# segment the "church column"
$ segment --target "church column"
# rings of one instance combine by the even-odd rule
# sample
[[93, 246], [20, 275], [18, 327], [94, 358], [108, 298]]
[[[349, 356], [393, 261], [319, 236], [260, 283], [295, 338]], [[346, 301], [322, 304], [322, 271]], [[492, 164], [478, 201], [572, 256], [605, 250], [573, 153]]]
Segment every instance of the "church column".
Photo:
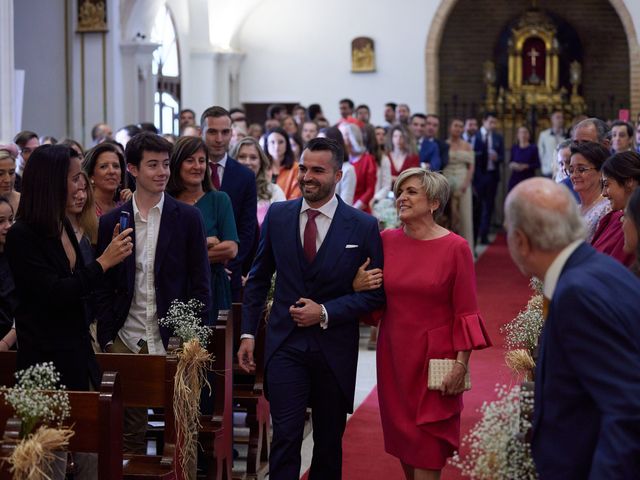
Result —
[[122, 114], [124, 124], [136, 123], [154, 120], [154, 95], [156, 91], [156, 76], [152, 72], [153, 53], [159, 44], [148, 42], [122, 42], [120, 46], [122, 57], [122, 70], [123, 86], [121, 103], [124, 107]]
[[232, 57], [229, 58], [229, 88], [230, 92], [229, 97], [229, 103], [230, 107], [241, 107], [240, 98], [240, 67], [245, 55], [242, 53], [234, 53]]
[[216, 58], [218, 84], [217, 95], [217, 104], [229, 108], [239, 106], [240, 102], [239, 81], [239, 71], [241, 62], [244, 57], [243, 53], [232, 51], [218, 51]]
[[0, 113], [0, 141], [10, 141], [17, 132], [16, 106], [15, 77], [14, 44], [14, 22], [13, 1], [2, 1], [0, 4], [0, 44], [3, 48], [0, 48]]

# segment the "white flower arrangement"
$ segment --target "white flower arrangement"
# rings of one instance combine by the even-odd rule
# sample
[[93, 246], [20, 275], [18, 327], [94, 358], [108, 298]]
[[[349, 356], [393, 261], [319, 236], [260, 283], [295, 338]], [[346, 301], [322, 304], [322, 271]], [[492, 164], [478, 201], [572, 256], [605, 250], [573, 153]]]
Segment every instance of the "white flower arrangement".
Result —
[[63, 385], [58, 386], [60, 377], [52, 362], [48, 362], [35, 365], [15, 373], [17, 384], [12, 388], [2, 387], [6, 403], [12, 406], [22, 422], [21, 437], [25, 438], [33, 429], [37, 423], [42, 422], [47, 424], [60, 426], [65, 419], [70, 415], [70, 405], [68, 395]]
[[373, 207], [373, 214], [379, 221], [382, 225], [383, 229], [396, 228], [400, 225], [394, 198], [384, 198], [375, 203]]
[[462, 475], [479, 480], [533, 480], [538, 478], [531, 455], [529, 444], [524, 441], [522, 433], [527, 431], [532, 424], [521, 417], [521, 410], [525, 408], [530, 409], [533, 403], [533, 392], [523, 391], [518, 385], [510, 389], [504, 385], [496, 385], [497, 399], [492, 402], [485, 402], [480, 409], [482, 415], [480, 420], [463, 438], [461, 445], [469, 447], [468, 453], [463, 458], [457, 452], [449, 463], [461, 470]]
[[534, 290], [535, 294], [528, 302], [527, 306], [524, 310], [520, 311], [514, 319], [501, 327], [501, 333], [505, 334], [505, 346], [508, 350], [525, 349], [532, 353], [536, 348], [538, 343], [538, 339], [543, 327], [544, 322], [543, 307], [542, 282], [533, 277], [530, 282], [530, 287]]
[[188, 478], [195, 478], [195, 469], [197, 454], [197, 435], [200, 425], [200, 393], [205, 385], [211, 390], [207, 377], [207, 372], [211, 369], [212, 357], [206, 348], [212, 332], [208, 326], [203, 325], [200, 315], [205, 305], [193, 298], [186, 303], [176, 300], [172, 301], [166, 317], [159, 319], [159, 324], [172, 329], [175, 336], [179, 337], [183, 343], [182, 347], [177, 351], [178, 359], [176, 374], [174, 378], [174, 409], [175, 423], [179, 444], [178, 453], [178, 462]]
[[184, 343], [197, 338], [200, 344], [204, 349], [208, 345], [211, 334], [210, 328], [202, 324], [200, 314], [204, 305], [196, 299], [192, 299], [185, 303], [176, 299], [172, 301], [166, 316], [158, 321], [160, 325], [172, 329], [175, 336], [179, 337]]

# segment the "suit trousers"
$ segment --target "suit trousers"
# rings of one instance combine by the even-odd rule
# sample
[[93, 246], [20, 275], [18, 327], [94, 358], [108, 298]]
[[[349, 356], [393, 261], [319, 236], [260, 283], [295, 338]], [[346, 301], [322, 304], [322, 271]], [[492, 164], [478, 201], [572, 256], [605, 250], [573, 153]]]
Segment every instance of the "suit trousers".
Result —
[[[123, 449], [124, 453], [129, 453], [147, 455], [146, 434], [148, 419], [147, 408], [124, 408]], [[119, 353], [130, 354], [134, 353], [122, 341], [117, 334], [112, 347], [112, 353]], [[146, 343], [138, 354], [148, 354]]]
[[271, 445], [269, 479], [274, 480], [298, 480], [300, 476], [301, 460], [301, 449], [307, 405], [312, 408], [313, 435], [314, 445], [309, 480], [326, 480], [341, 479], [342, 467], [342, 437], [345, 429], [348, 406], [344, 395], [322, 352], [318, 349], [299, 350], [286, 342], [274, 353], [268, 365], [267, 374], [267, 383], [273, 429], [273, 437]]
[[474, 182], [474, 186], [477, 196], [473, 200], [477, 199], [478, 205], [474, 206], [474, 210], [477, 208], [480, 214], [479, 225], [474, 225], [474, 239], [477, 244], [477, 237], [484, 238], [490, 233], [491, 221], [493, 214], [496, 194], [499, 181], [499, 174], [497, 170], [477, 173]]

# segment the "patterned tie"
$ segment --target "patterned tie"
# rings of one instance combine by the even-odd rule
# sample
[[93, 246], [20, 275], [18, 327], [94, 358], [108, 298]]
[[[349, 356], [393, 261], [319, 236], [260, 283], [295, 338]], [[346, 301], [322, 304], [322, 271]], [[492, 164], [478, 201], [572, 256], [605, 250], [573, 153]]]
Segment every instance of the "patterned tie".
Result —
[[316, 240], [318, 232], [315, 220], [316, 218], [321, 212], [317, 210], [308, 209], [306, 212], [307, 214], [307, 222], [304, 231], [303, 240], [304, 238], [304, 243], [303, 247], [305, 256], [308, 262], [312, 263], [316, 255]]
[[212, 162], [209, 164], [211, 165], [212, 175], [213, 186], [214, 186], [216, 190], [220, 190], [220, 179], [218, 171], [218, 163]]
[[545, 296], [543, 296], [543, 304], [542, 311], [544, 320], [546, 320], [548, 316], [549, 310], [550, 300]]

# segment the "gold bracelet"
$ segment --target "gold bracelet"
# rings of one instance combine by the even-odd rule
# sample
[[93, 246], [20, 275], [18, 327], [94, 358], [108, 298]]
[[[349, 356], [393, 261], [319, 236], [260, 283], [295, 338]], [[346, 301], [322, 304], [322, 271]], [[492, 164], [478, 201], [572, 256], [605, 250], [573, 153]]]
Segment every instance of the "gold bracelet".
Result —
[[459, 364], [464, 368], [465, 372], [466, 374], [468, 370], [468, 366], [463, 362], [457, 359], [455, 361], [456, 364]]

